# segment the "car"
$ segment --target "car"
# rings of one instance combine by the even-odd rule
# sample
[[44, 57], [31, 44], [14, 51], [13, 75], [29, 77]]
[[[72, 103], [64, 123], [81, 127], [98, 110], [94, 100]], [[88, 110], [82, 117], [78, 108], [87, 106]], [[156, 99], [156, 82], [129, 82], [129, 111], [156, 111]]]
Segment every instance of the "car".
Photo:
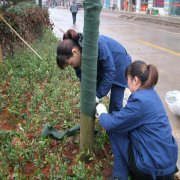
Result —
[[81, 3], [76, 3], [78, 7], [79, 8], [83, 8], [83, 4]]

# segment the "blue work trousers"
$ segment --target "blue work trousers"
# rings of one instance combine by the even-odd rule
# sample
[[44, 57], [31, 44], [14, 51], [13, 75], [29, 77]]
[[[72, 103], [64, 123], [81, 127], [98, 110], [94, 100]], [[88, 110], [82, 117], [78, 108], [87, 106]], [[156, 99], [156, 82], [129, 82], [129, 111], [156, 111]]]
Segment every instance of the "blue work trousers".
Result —
[[128, 180], [129, 171], [128, 160], [128, 150], [129, 142], [128, 135], [126, 134], [117, 134], [109, 132], [107, 132], [109, 136], [110, 141], [113, 154], [114, 158], [113, 171], [112, 176], [118, 178], [122, 180]]
[[123, 101], [125, 88], [123, 87], [118, 86], [116, 85], [112, 85], [111, 90], [110, 100], [109, 109], [109, 113], [112, 113], [112, 111], [120, 111], [123, 106]]
[[[121, 180], [128, 180], [128, 176], [131, 175], [131, 179], [134, 180], [154, 180], [154, 178], [150, 175], [145, 174], [139, 170], [136, 166], [136, 164], [133, 153], [132, 148], [130, 143], [128, 134], [117, 134], [110, 132], [108, 132], [109, 137], [114, 158], [113, 171], [112, 176]], [[174, 180], [174, 173], [178, 171], [177, 170], [176, 168], [175, 171], [170, 174], [169, 174], [162, 176], [156, 176], [155, 180]]]

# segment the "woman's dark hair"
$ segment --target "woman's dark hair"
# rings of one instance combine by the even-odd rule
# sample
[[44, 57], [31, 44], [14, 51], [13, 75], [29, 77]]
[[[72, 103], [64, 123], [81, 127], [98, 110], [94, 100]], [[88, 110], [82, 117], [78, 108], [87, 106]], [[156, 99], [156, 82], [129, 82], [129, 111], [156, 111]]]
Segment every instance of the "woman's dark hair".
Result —
[[56, 58], [57, 64], [61, 69], [65, 69], [64, 68], [66, 65], [66, 61], [70, 58], [72, 57], [73, 53], [72, 54], [72, 50], [74, 47], [78, 47], [80, 50], [81, 53], [82, 51], [82, 41], [83, 37], [81, 33], [78, 33], [72, 29], [70, 29], [65, 33], [64, 33], [63, 37], [63, 41], [60, 41], [60, 42], [57, 47], [57, 54]]
[[146, 89], [151, 88], [151, 87], [156, 85], [157, 84], [159, 75], [156, 66], [152, 65], [153, 64], [147, 65], [145, 62], [141, 61], [135, 61], [129, 65], [126, 69], [125, 73], [126, 79], [128, 75], [132, 77], [133, 79], [135, 76], [139, 78], [142, 84], [141, 87], [142, 88]]

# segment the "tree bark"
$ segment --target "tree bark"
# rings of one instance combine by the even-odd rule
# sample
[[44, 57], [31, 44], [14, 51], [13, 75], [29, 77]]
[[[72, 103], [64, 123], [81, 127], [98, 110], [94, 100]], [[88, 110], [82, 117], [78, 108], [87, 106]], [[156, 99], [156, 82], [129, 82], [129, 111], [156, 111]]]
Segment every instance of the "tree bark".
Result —
[[81, 83], [81, 111], [80, 134], [80, 149], [83, 155], [83, 158], [85, 161], [87, 156], [88, 158], [88, 152], [92, 152], [93, 151], [94, 139], [94, 130], [95, 108], [96, 86], [97, 67], [98, 49], [99, 26], [100, 21], [99, 18], [102, 7], [101, 0], [85, 0], [84, 3], [84, 20], [83, 41], [82, 62], [81, 66], [82, 70]]

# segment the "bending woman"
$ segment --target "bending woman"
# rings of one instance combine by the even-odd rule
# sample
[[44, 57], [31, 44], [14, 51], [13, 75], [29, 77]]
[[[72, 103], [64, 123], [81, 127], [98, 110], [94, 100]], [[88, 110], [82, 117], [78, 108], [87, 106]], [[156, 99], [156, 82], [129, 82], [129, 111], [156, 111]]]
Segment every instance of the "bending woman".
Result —
[[[101, 98], [107, 95], [110, 90], [111, 92], [109, 110], [109, 112], [115, 111], [119, 111], [122, 107], [123, 103], [124, 91], [127, 86], [127, 81], [125, 77], [125, 70], [127, 66], [131, 63], [131, 59], [126, 50], [122, 45], [113, 39], [102, 35], [100, 35], [98, 41], [98, 49], [97, 72], [97, 83], [96, 88], [97, 86], [96, 97], [96, 103]], [[68, 65], [70, 65], [75, 69], [77, 77], [81, 78], [81, 69], [82, 49], [82, 45], [83, 35], [80, 33], [78, 33], [71, 29], [69, 29], [63, 36], [63, 41], [60, 42], [57, 48], [57, 63], [60, 68], [63, 69]]]

